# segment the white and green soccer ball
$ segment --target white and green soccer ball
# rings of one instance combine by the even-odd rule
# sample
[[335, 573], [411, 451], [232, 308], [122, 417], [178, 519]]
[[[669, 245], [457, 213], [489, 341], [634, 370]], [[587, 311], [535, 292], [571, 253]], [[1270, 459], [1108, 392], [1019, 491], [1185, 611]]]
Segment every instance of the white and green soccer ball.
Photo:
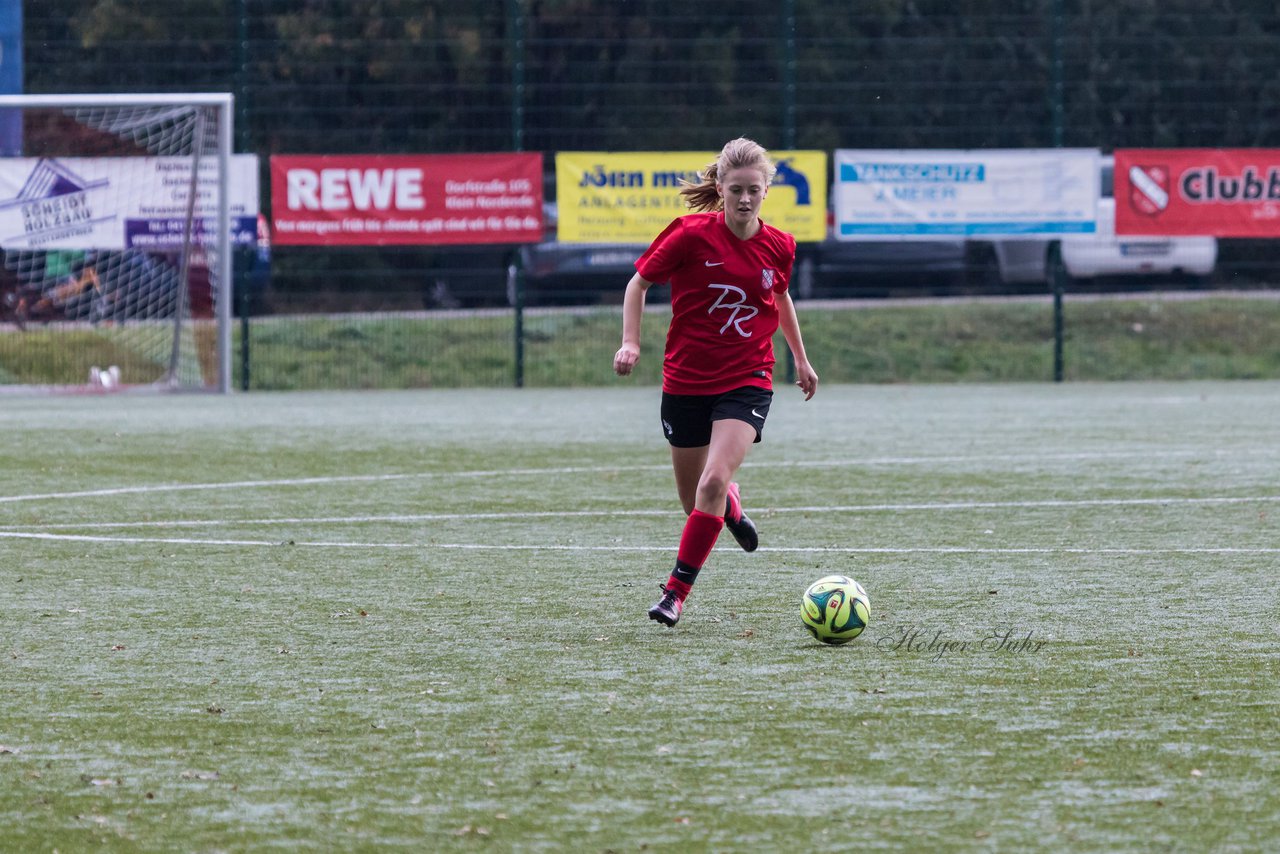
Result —
[[860, 635], [869, 623], [869, 599], [865, 590], [857, 581], [842, 575], [831, 575], [819, 579], [807, 588], [802, 597], [801, 608], [801, 618], [804, 625], [815, 638], [824, 643], [834, 645], [847, 643]]

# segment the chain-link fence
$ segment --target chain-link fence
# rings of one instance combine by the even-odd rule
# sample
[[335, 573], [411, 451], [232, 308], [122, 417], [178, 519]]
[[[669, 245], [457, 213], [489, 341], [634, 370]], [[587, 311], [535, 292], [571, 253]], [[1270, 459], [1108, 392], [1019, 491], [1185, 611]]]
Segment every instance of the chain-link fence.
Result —
[[[1280, 91], [1280, 15], [1274, 5], [1251, 2], [1034, 0], [1004, 3], [904, 1], [836, 5], [818, 0], [693, 4], [668, 0], [506, 0], [499, 2], [388, 0], [357, 4], [335, 0], [178, 0], [163, 4], [55, 0], [25, 9], [26, 89], [32, 92], [226, 90], [236, 94], [238, 150], [259, 154], [264, 169], [272, 153], [437, 153], [524, 150], [545, 153], [548, 202], [556, 200], [552, 156], [558, 150], [717, 150], [726, 138], [747, 134], [776, 149], [941, 148], [1276, 146]], [[239, 306], [253, 318], [241, 331], [251, 388], [588, 381], [585, 375], [546, 376], [539, 366], [545, 342], [601, 334], [592, 351], [614, 345], [617, 329], [586, 321], [616, 308], [541, 314], [561, 306], [617, 306], [635, 248], [623, 246], [558, 261], [543, 247], [321, 249], [276, 247], [267, 288], [243, 288]], [[802, 245], [795, 292], [801, 300], [924, 295], [1047, 294], [1049, 245], [940, 240], [930, 244]], [[1121, 290], [1256, 289], [1272, 286], [1278, 268], [1273, 242], [1222, 240], [1211, 270], [1072, 280], [1067, 294]], [[523, 271], [518, 297], [531, 313], [517, 316], [511, 265]], [[442, 355], [467, 348], [456, 364]]]

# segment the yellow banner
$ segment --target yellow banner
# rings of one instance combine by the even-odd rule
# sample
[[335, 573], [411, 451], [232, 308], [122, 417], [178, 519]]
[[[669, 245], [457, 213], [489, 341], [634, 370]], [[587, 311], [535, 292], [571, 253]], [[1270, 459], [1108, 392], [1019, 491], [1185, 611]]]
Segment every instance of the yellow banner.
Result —
[[[648, 243], [675, 218], [689, 212], [679, 194], [682, 179], [697, 182], [699, 171], [714, 160], [717, 152], [657, 152], [639, 153], [557, 152], [556, 157], [558, 228], [558, 241], [576, 243]], [[827, 153], [819, 151], [785, 151], [770, 153], [779, 168], [762, 207], [761, 217], [769, 224], [790, 233], [800, 242], [821, 242], [827, 235]]]

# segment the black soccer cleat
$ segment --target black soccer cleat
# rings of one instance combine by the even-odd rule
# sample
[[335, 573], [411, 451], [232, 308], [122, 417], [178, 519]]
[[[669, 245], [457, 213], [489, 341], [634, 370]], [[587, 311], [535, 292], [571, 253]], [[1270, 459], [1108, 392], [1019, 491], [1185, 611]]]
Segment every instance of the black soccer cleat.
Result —
[[683, 602], [675, 592], [664, 588], [663, 598], [648, 610], [648, 617], [671, 628], [678, 622], [681, 615]]
[[753, 552], [758, 548], [759, 542], [757, 529], [752, 521], [741, 508], [740, 497], [738, 501], [739, 515], [735, 520], [733, 513], [734, 498], [738, 498], [738, 487], [737, 483], [731, 483], [729, 489], [732, 494], [726, 501], [726, 510], [724, 518], [725, 526], [733, 536], [742, 549], [747, 552]]

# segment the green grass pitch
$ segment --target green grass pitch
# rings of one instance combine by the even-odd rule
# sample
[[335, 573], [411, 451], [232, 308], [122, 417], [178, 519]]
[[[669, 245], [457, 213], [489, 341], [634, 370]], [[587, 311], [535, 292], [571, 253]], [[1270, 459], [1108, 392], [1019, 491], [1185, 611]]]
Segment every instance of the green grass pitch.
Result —
[[[824, 387], [811, 403], [780, 387], [763, 443], [753, 450], [739, 478], [763, 546], [748, 556], [724, 535], [675, 630], [645, 619], [672, 562], [680, 525], [653, 386], [592, 390], [0, 398], [0, 850], [132, 850], [931, 851], [1255, 851], [1280, 843], [1280, 687], [1280, 383], [1198, 383]], [[871, 627], [847, 647], [819, 646], [799, 624], [799, 594], [818, 576], [840, 572], [862, 581], [871, 596]]]

